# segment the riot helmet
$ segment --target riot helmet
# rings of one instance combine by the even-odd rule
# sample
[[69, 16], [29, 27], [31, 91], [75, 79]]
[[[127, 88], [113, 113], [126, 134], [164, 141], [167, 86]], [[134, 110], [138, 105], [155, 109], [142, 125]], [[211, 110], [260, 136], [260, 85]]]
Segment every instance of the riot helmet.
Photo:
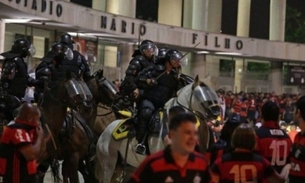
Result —
[[168, 50], [167, 48], [160, 48], [158, 54], [158, 59], [163, 59], [165, 57], [166, 53]]
[[157, 56], [158, 54], [158, 50], [157, 46], [151, 41], [149, 40], [145, 40], [143, 41], [142, 41], [139, 47], [139, 49], [142, 55], [148, 58], [149, 59], [153, 57], [153, 56]]
[[59, 38], [59, 41], [58, 42], [63, 44], [67, 46], [72, 50], [73, 49], [73, 45], [75, 42], [73, 40], [71, 35], [67, 33], [62, 33]]
[[51, 47], [47, 54], [42, 59], [42, 61], [50, 62], [51, 61], [55, 60], [55, 61], [57, 64], [61, 62], [65, 59], [72, 60], [73, 58], [73, 51], [67, 46], [61, 43], [54, 43]]
[[177, 68], [179, 67], [187, 64], [187, 59], [182, 53], [175, 49], [171, 49], [167, 51], [165, 55], [164, 59], [170, 63], [173, 67]]
[[27, 40], [23, 38], [19, 38], [14, 41], [10, 51], [2, 53], [1, 55], [7, 58], [13, 58], [19, 56], [23, 58], [27, 56], [34, 56], [36, 52], [36, 50], [34, 46]]

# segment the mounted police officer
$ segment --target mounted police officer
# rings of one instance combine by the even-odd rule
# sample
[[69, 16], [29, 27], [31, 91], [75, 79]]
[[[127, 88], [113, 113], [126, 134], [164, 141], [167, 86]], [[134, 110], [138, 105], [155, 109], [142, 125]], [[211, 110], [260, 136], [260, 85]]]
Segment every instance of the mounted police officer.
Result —
[[35, 84], [35, 80], [28, 75], [28, 72], [27, 65], [24, 60], [25, 57], [29, 56], [33, 56], [35, 53], [35, 48], [28, 40], [21, 38], [14, 41], [10, 51], [2, 53], [1, 54], [5, 59], [2, 68], [1, 81], [2, 87], [6, 88], [10, 94], [17, 97], [21, 99], [24, 97], [27, 86], [34, 86]]
[[63, 44], [73, 50], [73, 54], [73, 59], [71, 60], [64, 60], [66, 61], [62, 63], [60, 67], [63, 72], [61, 73], [64, 76], [66, 70], [68, 70], [68, 69], [77, 76], [82, 76], [82, 77], [85, 82], [89, 80], [91, 78], [90, 75], [90, 69], [88, 63], [83, 55], [76, 50], [74, 50], [73, 49], [74, 40], [73, 42], [71, 35], [67, 33], [62, 33], [64, 34], [61, 34], [58, 42]]
[[21, 103], [20, 102], [25, 95], [26, 88], [29, 86], [35, 86], [36, 80], [30, 77], [28, 73], [27, 65], [24, 60], [27, 56], [33, 56], [35, 53], [35, 49], [33, 45], [26, 39], [21, 38], [14, 41], [10, 51], [5, 52], [0, 54], [5, 58], [4, 62], [2, 66], [1, 80], [1, 84], [0, 89], [1, 89], [0, 96], [0, 101], [1, 111], [5, 111], [7, 118], [13, 118], [12, 111], [18, 107]]
[[132, 98], [136, 99], [140, 96], [141, 90], [137, 85], [135, 81], [135, 79], [138, 75], [138, 73], [149, 66], [154, 65], [155, 65], [155, 56], [159, 55], [158, 54], [158, 50], [157, 47], [152, 41], [148, 40], [143, 40], [145, 41], [142, 41], [139, 47], [139, 50], [136, 50], [132, 56], [133, 57], [129, 64], [129, 65], [125, 73], [126, 75], [124, 80], [121, 85], [120, 90], [122, 94], [122, 95], [127, 96], [131, 93], [133, 94]]
[[137, 78], [137, 85], [139, 88], [143, 88], [143, 100], [138, 107], [139, 111], [139, 118], [138, 122], [137, 127], [136, 137], [139, 143], [136, 147], [136, 151], [140, 154], [145, 154], [146, 148], [143, 143], [145, 139], [143, 138], [146, 136], [148, 125], [156, 109], [163, 108], [166, 102], [170, 99], [175, 96], [177, 91], [181, 88], [181, 83], [179, 80], [179, 71], [181, 60], [183, 56], [179, 51], [174, 49], [171, 49], [166, 52], [163, 62], [159, 62], [158, 64], [150, 66], [140, 72]]
[[38, 102], [42, 97], [42, 95], [44, 91], [45, 84], [49, 84], [50, 82], [54, 82], [62, 79], [65, 78], [65, 71], [61, 66], [67, 61], [71, 61], [73, 58], [73, 51], [67, 46], [61, 43], [55, 43], [51, 46], [50, 50], [47, 53], [41, 60], [41, 62], [37, 67], [35, 71], [36, 79], [37, 79], [39, 84], [38, 85], [35, 89], [34, 97], [36, 102]]

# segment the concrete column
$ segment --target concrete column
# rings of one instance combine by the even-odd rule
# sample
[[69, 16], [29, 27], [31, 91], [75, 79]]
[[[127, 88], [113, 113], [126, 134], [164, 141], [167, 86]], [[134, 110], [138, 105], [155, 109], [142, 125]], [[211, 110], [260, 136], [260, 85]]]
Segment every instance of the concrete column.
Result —
[[103, 11], [106, 11], [106, 0], [92, 0], [92, 9]]
[[122, 68], [121, 69], [121, 75], [123, 79], [125, 76], [125, 72], [128, 66], [130, 61], [131, 61], [132, 57], [131, 57], [134, 51], [134, 44], [125, 43], [121, 43], [120, 45], [119, 43], [118, 49], [120, 53], [120, 58], [118, 62], [118, 67]]
[[[250, 16], [251, 4], [251, 0], [239, 0], [238, 3], [238, 10], [237, 31], [236, 35], [242, 37], [249, 37]], [[242, 89], [242, 75], [245, 71], [244, 70], [243, 63], [243, 59], [235, 59], [235, 68], [234, 87], [235, 85], [234, 90], [236, 92], [240, 92]]]
[[[5, 28], [6, 25], [4, 21], [0, 19], [0, 53], [4, 52], [5, 50]], [[0, 56], [0, 59], [4, 57]]]
[[134, 18], [135, 18], [136, 12], [136, 0], [107, 0], [106, 5], [106, 10], [107, 12], [115, 14], [129, 17]]
[[286, 7], [286, 0], [270, 0], [270, 20], [269, 39], [271, 40], [280, 41], [284, 41], [285, 35], [285, 25]]
[[219, 33], [221, 32], [221, 28], [222, 12], [222, 0], [209, 0], [208, 9], [208, 21], [207, 30], [208, 32]]
[[237, 29], [237, 36], [245, 37], [249, 37], [249, 32], [250, 18], [251, 0], [239, 0], [238, 5], [238, 12]]
[[208, 10], [209, 0], [184, 0], [184, 7], [183, 12], [184, 10], [183, 17], [183, 27], [192, 29], [205, 31], [207, 30], [208, 18]]
[[[269, 38], [270, 40], [279, 41], [284, 41], [285, 35], [285, 26], [286, 6], [286, 0], [270, 0], [270, 21]], [[277, 95], [283, 93], [282, 74], [282, 67], [283, 63], [279, 62], [271, 62], [271, 67], [269, 76], [270, 86], [270, 92], [274, 91]]]
[[236, 59], [235, 62], [235, 68], [234, 83], [235, 87], [234, 88], [234, 92], [238, 92], [242, 91], [242, 76], [244, 72], [245, 72], [243, 68], [244, 68], [243, 65], [243, 60], [241, 59]]
[[276, 61], [272, 61], [271, 64], [269, 77], [270, 89], [269, 91], [272, 92], [274, 91], [277, 94], [281, 94], [283, 93], [282, 76], [282, 69], [283, 63], [281, 62]]
[[158, 23], [181, 27], [182, 9], [182, 0], [159, 0], [158, 5]]
[[197, 75], [199, 75], [199, 78], [204, 79], [206, 76], [206, 55], [204, 54], [199, 54], [193, 53], [192, 56], [192, 61], [190, 63], [190, 67], [191, 73], [189, 73], [190, 76], [195, 77]]

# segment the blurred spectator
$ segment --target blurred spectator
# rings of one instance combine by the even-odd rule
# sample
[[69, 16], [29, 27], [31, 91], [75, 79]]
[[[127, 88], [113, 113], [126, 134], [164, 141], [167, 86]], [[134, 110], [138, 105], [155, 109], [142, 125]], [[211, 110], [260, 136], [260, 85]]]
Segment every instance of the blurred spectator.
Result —
[[251, 125], [247, 124], [242, 124], [236, 128], [232, 136], [231, 144], [235, 151], [228, 153], [217, 159], [211, 168], [212, 182], [214, 183], [237, 182], [260, 182], [264, 179], [267, 179], [271, 183], [283, 183], [286, 181], [280, 176], [279, 176], [267, 160], [260, 156], [255, 154], [252, 152], [255, 148], [256, 144], [255, 133]]
[[294, 142], [295, 137], [297, 134], [298, 133], [296, 124], [293, 122], [291, 122], [289, 126], [290, 126], [290, 132], [289, 130], [288, 134], [292, 142], [293, 144]]
[[289, 182], [292, 183], [298, 183], [305, 182], [305, 138], [304, 134], [305, 130], [305, 96], [301, 96], [296, 103], [295, 121], [296, 125], [300, 127], [301, 131], [296, 135], [294, 139], [294, 143], [292, 147], [290, 156], [291, 168], [289, 174]]
[[10, 122], [4, 130], [3, 134], [1, 138], [0, 149], [0, 183], [11, 183], [15, 182], [26, 183], [32, 183], [37, 181], [37, 165], [36, 161], [40, 152], [43, 135], [43, 131], [40, 125], [40, 111], [37, 106], [31, 105], [33, 104], [23, 103], [20, 108], [19, 113], [15, 120]]
[[208, 183], [210, 179], [208, 168], [208, 164], [205, 159], [202, 155], [194, 151], [196, 145], [198, 140], [196, 124], [197, 120], [194, 114], [190, 113], [181, 113], [176, 116], [170, 121], [169, 130], [169, 135], [172, 141], [171, 145], [167, 147], [163, 150], [149, 156], [145, 159], [134, 173], [128, 183], [148, 183], [171, 182], [188, 183], [193, 182], [204, 183]]
[[280, 173], [284, 167], [289, 161], [288, 156], [292, 143], [289, 137], [285, 131], [280, 128], [279, 123], [279, 117], [280, 111], [279, 107], [276, 103], [271, 101], [267, 101], [262, 107], [262, 111], [263, 123], [261, 127], [256, 130], [257, 140], [257, 150], [259, 154], [270, 161], [272, 166], [275, 168], [278, 173]]
[[213, 164], [216, 159], [220, 157], [224, 154], [232, 151], [231, 144], [231, 137], [236, 127], [238, 127], [240, 123], [237, 119], [233, 117], [234, 118], [229, 119], [225, 122], [223, 127], [221, 131], [220, 137], [218, 141], [210, 147], [209, 148], [205, 154], [205, 155], [209, 162], [209, 164]]

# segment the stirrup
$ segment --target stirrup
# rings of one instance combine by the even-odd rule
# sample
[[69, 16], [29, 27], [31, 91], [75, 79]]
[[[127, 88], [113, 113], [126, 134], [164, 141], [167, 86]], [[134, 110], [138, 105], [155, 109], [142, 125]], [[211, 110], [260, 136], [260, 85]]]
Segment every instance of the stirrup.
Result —
[[136, 145], [136, 151], [135, 149], [136, 153], [143, 155], [146, 155], [146, 148], [144, 144], [140, 143]]

